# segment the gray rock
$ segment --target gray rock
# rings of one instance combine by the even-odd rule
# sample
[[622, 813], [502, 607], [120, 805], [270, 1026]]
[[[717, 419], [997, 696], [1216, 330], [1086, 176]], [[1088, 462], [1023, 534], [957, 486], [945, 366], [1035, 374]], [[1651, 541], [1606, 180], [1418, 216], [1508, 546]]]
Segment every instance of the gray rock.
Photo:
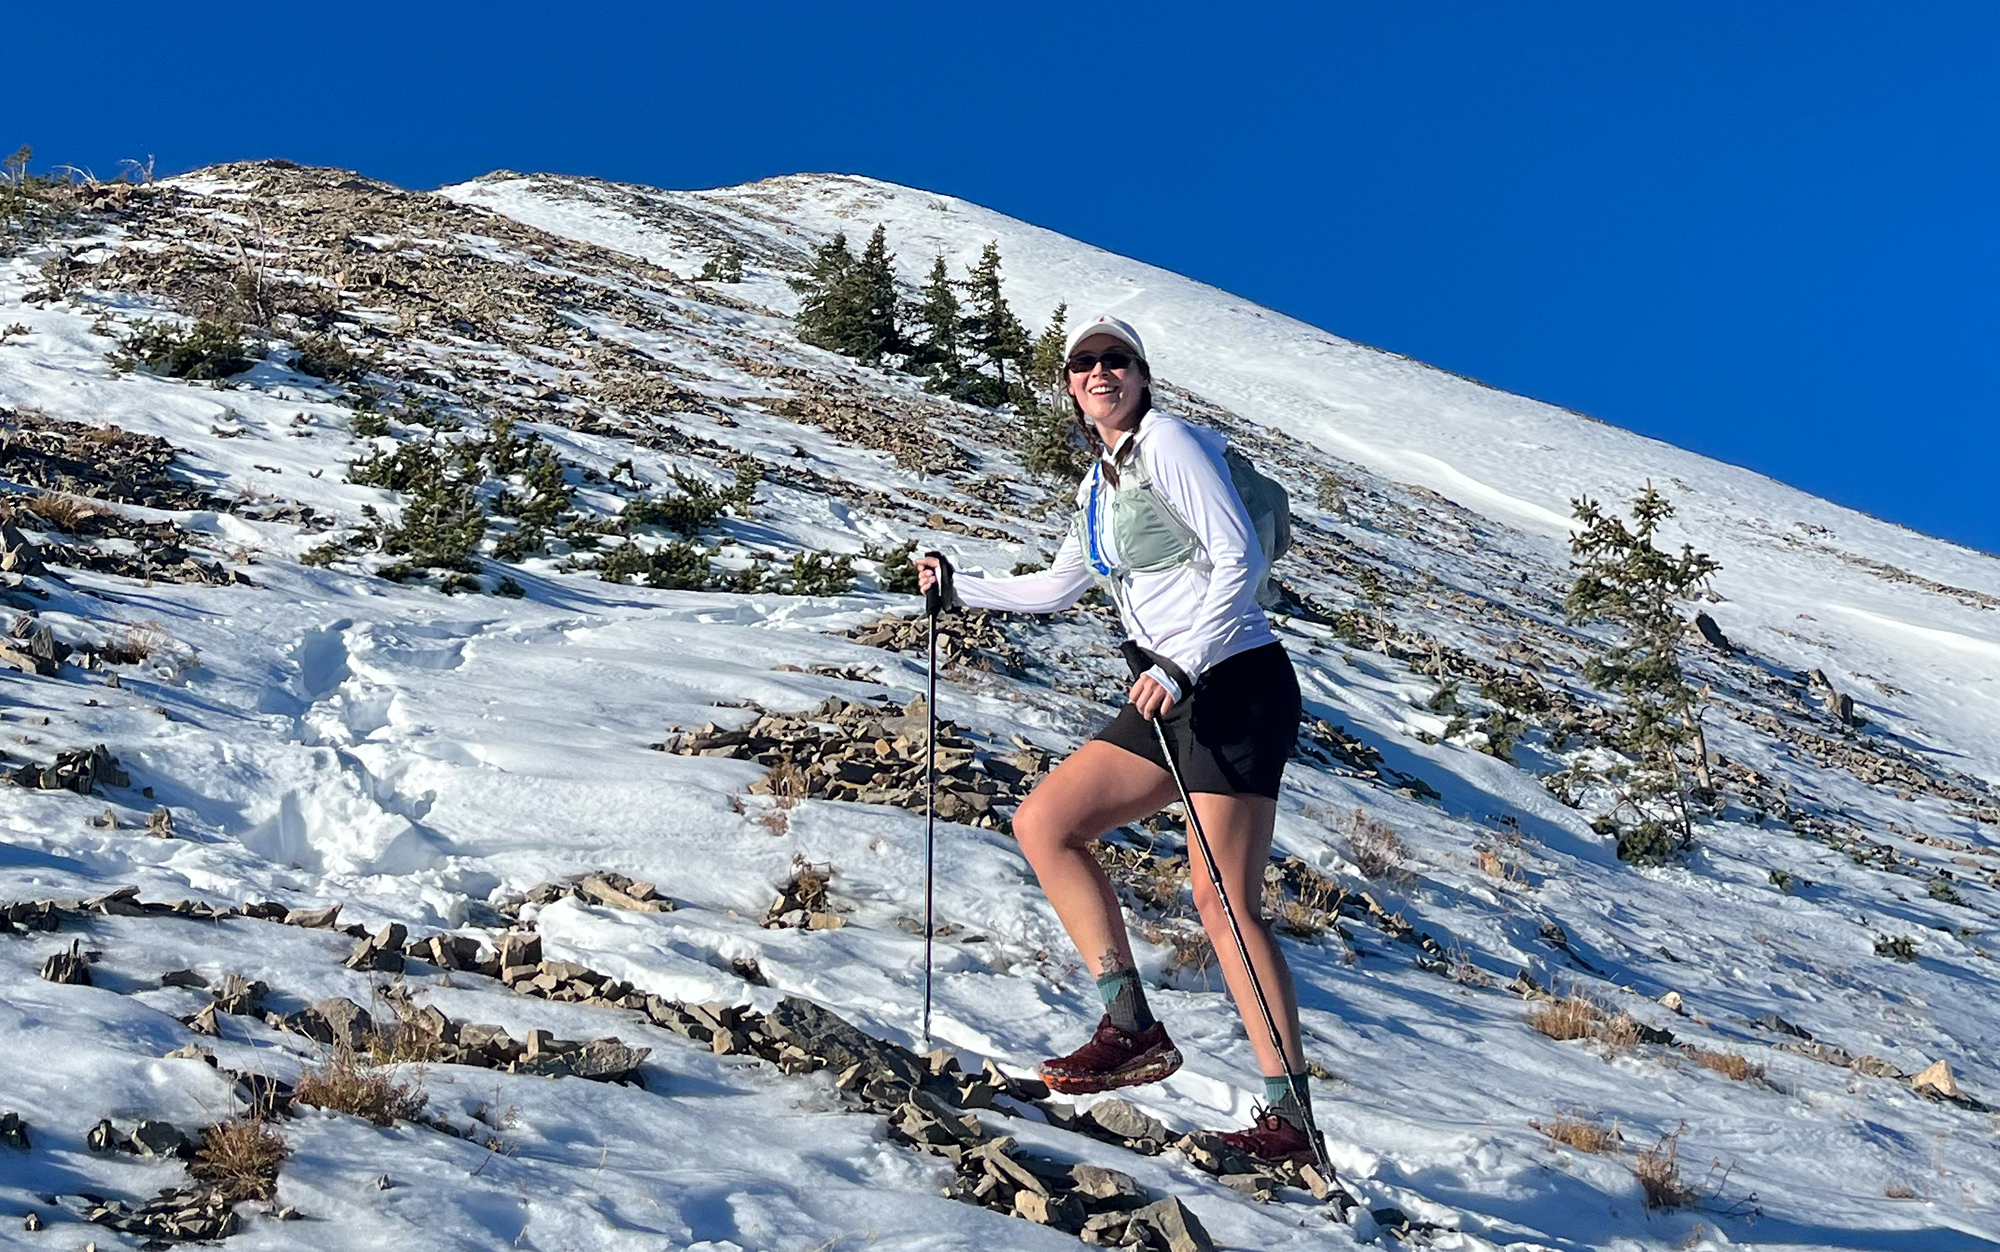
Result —
[[168, 1122], [148, 1119], [140, 1122], [130, 1136], [131, 1143], [140, 1155], [158, 1157], [181, 1154], [190, 1147], [187, 1137]]
[[224, 976], [221, 982], [212, 993], [215, 1005], [220, 1011], [233, 1014], [254, 1015], [262, 1011], [262, 1000], [268, 989], [262, 982], [250, 980], [238, 974], [230, 973]]
[[1017, 1215], [1027, 1220], [1075, 1234], [1081, 1233], [1086, 1215], [1083, 1205], [1074, 1195], [1064, 1194], [1050, 1195], [1024, 1189], [1014, 1195], [1014, 1210]]
[[1106, 1133], [1125, 1140], [1150, 1139], [1163, 1142], [1170, 1137], [1164, 1125], [1124, 1100], [1108, 1099], [1093, 1105], [1085, 1112], [1085, 1117]]
[[825, 1008], [798, 997], [787, 997], [765, 1018], [765, 1032], [776, 1039], [793, 1043], [827, 1067], [841, 1071], [854, 1064], [863, 1064], [870, 1073], [919, 1088], [929, 1076], [925, 1065], [909, 1050], [866, 1034]]
[[41, 966], [40, 977], [56, 984], [92, 986], [88, 959], [82, 952], [79, 941], [73, 941], [70, 951], [53, 953]]
[[1215, 1246], [1199, 1220], [1178, 1198], [1172, 1196], [1134, 1211], [1131, 1215], [1132, 1222], [1143, 1222], [1161, 1237], [1169, 1252], [1214, 1252]]
[[461, 1047], [472, 1051], [489, 1052], [509, 1052], [512, 1040], [503, 1026], [479, 1023], [465, 1023], [458, 1027], [458, 1041]]
[[1809, 1042], [1813, 1040], [1811, 1033], [1804, 1029], [1787, 1021], [1773, 1011], [1755, 1020], [1754, 1024], [1761, 1028], [1790, 1036]]
[[1128, 1200], [1143, 1200], [1145, 1192], [1131, 1176], [1120, 1171], [1080, 1162], [1071, 1168], [1070, 1176], [1076, 1192], [1091, 1199], [1101, 1201]]
[[[314, 1004], [304, 1015], [319, 1023], [326, 1037], [320, 1041], [357, 1049], [363, 1048], [375, 1030], [375, 1023], [368, 1012], [352, 1000], [344, 997], [332, 997]], [[318, 1039], [320, 1032], [308, 1030], [308, 1034]]]

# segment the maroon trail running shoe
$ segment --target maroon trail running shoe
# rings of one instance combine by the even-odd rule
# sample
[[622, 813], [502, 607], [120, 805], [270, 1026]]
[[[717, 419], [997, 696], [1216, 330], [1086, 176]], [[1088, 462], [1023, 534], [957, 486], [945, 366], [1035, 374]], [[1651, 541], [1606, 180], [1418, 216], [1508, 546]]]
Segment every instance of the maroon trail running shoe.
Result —
[[[1232, 1148], [1263, 1161], [1276, 1162], [1288, 1161], [1297, 1165], [1315, 1164], [1314, 1140], [1275, 1109], [1260, 1109], [1252, 1127], [1246, 1130], [1231, 1132], [1215, 1132], [1217, 1138]], [[1323, 1137], [1319, 1137], [1322, 1153], [1324, 1145]]]
[[1156, 1020], [1147, 1030], [1133, 1034], [1116, 1027], [1107, 1015], [1101, 1020], [1089, 1042], [1067, 1056], [1045, 1060], [1040, 1067], [1040, 1076], [1053, 1090], [1068, 1094], [1084, 1094], [1155, 1082], [1172, 1074], [1183, 1064], [1181, 1055], [1171, 1042], [1162, 1023]]

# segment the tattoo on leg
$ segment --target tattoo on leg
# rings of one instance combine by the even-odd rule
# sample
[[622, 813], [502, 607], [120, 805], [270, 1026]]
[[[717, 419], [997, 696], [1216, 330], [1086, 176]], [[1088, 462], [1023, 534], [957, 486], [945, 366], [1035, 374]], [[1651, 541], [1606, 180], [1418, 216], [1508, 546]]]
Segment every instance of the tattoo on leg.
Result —
[[1123, 956], [1115, 949], [1108, 949], [1100, 956], [1100, 969], [1099, 978], [1123, 972], [1134, 967], [1133, 963]]

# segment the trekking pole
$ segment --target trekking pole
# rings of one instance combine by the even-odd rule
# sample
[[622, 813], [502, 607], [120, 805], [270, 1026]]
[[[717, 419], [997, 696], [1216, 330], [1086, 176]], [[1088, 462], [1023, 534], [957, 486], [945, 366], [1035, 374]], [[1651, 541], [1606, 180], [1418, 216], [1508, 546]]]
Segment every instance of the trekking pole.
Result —
[[[1162, 721], [1157, 716], [1150, 719], [1168, 769], [1176, 785], [1191, 834], [1200, 851], [1213, 888], [1229, 926], [1237, 952], [1272, 1045], [1282, 1062], [1291, 1096], [1305, 1118], [1307, 1134], [1317, 1167], [1330, 1186], [1333, 1176], [1313, 1114], [1298, 1085], [1283, 1038], [1255, 970], [1243, 934], [1204, 831], [1194, 809]], [[1135, 680], [1152, 666], [1138, 642], [1127, 639], [1119, 647]]]
[[924, 996], [922, 1028], [926, 1049], [931, 1043], [932, 975], [932, 952], [934, 928], [934, 867], [936, 779], [935, 752], [938, 722], [936, 705], [938, 656], [937, 647], [938, 618], [949, 594], [949, 563], [941, 552], [932, 551], [925, 554], [939, 562], [932, 585], [925, 593], [925, 609], [929, 626], [927, 678], [926, 799], [924, 960]]

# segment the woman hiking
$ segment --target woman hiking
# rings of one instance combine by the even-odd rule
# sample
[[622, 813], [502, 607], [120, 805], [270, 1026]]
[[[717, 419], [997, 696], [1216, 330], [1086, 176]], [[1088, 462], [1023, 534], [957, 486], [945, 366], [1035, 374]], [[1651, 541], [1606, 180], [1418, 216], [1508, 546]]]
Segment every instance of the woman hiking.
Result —
[[1198, 846], [1190, 839], [1192, 893], [1264, 1075], [1265, 1103], [1250, 1129], [1220, 1136], [1234, 1147], [1266, 1160], [1313, 1160], [1310, 1105], [1291, 974], [1260, 909], [1282, 771], [1294, 747], [1302, 706], [1296, 676], [1256, 597], [1267, 565], [1248, 513], [1233, 484], [1220, 436], [1151, 408], [1150, 373], [1140, 335], [1129, 323], [1107, 316], [1083, 323], [1068, 337], [1064, 380], [1080, 429], [1099, 458], [1077, 491], [1077, 517], [1048, 570], [1016, 577], [956, 577], [940, 557], [917, 560], [923, 589], [942, 583], [948, 600], [980, 608], [1045, 614], [1074, 604], [1098, 577], [1107, 579], [1127, 631], [1150, 663], [1111, 722], [1052, 771], [1020, 805], [1012, 820], [1016, 838], [1066, 931], [1096, 978], [1106, 1011], [1091, 1039], [1073, 1053], [1044, 1061], [1040, 1072], [1052, 1088], [1073, 1094], [1161, 1081], [1183, 1060], [1147, 1004], [1116, 895], [1091, 847], [1104, 833], [1156, 813], [1180, 797], [1150, 719], [1161, 719], [1283, 1042], [1282, 1056], [1273, 1046]]

